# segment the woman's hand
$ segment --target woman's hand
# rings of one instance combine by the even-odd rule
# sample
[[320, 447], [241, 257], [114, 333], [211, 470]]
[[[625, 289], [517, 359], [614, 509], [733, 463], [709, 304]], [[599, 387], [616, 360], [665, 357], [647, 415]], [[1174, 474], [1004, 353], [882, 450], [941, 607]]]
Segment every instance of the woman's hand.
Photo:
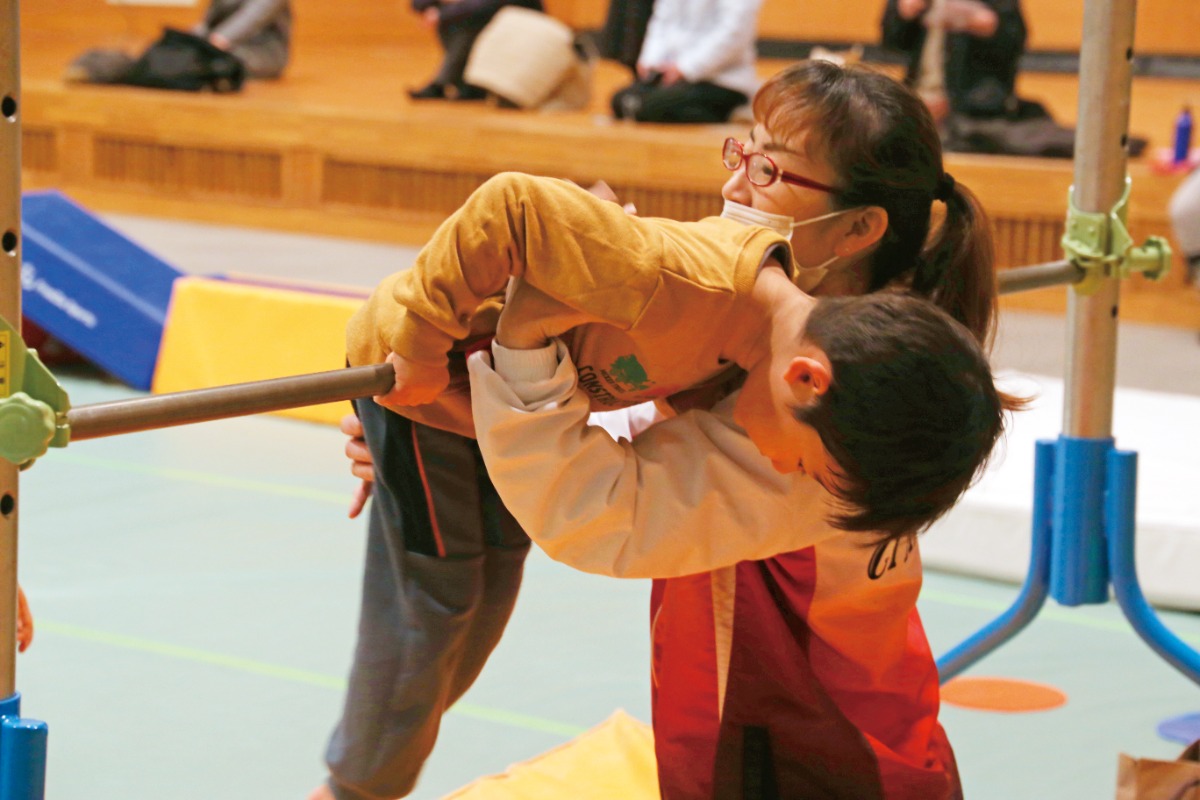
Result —
[[374, 480], [374, 469], [373, 458], [365, 441], [363, 427], [361, 421], [354, 413], [349, 413], [342, 418], [339, 425], [340, 431], [350, 437], [344, 448], [345, 455], [351, 460], [351, 473], [356, 477], [368, 482]]
[[373, 491], [374, 471], [373, 458], [365, 442], [363, 428], [360, 420], [353, 412], [342, 418], [339, 425], [340, 431], [350, 437], [344, 448], [345, 455], [351, 460], [351, 473], [362, 480], [353, 495], [348, 515], [352, 519], [358, 517]]

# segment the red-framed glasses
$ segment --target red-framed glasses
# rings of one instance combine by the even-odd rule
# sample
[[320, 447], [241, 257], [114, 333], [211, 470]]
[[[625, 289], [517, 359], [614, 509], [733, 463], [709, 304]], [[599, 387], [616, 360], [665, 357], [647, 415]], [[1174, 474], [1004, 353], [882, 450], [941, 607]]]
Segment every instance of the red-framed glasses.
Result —
[[768, 156], [762, 153], [746, 154], [742, 143], [731, 136], [725, 140], [722, 151], [722, 160], [725, 167], [732, 172], [744, 166], [749, 182], [756, 186], [767, 187], [780, 180], [786, 183], [802, 186], [829, 193], [837, 193], [837, 189], [805, 177], [783, 170]]

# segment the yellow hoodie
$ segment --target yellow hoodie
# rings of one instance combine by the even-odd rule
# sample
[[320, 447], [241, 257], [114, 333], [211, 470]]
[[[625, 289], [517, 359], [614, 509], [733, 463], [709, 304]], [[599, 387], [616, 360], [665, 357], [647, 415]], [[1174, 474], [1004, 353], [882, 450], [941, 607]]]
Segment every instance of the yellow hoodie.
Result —
[[385, 278], [349, 323], [347, 351], [351, 366], [380, 363], [393, 351], [415, 362], [438, 365], [451, 358], [452, 383], [445, 396], [434, 404], [404, 410], [412, 419], [473, 437], [468, 403], [462, 402], [469, 389], [461, 354], [465, 342], [492, 334], [509, 277], [518, 277], [559, 301], [605, 321], [578, 327], [567, 339], [570, 353], [595, 410], [618, 408], [668, 396], [713, 378], [729, 366], [723, 352], [730, 323], [748, 302], [758, 271], [771, 256], [790, 268], [789, 240], [767, 229], [715, 217], [693, 222], [630, 216], [618, 205], [598, 198], [571, 182], [504, 172], [487, 181], [436, 232], [410, 269]]

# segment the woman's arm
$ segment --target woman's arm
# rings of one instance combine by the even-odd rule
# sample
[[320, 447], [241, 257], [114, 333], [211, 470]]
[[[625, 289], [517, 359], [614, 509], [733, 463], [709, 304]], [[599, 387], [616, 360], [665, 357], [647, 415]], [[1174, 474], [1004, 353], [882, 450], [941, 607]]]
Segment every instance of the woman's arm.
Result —
[[510, 352], [495, 344], [496, 369], [479, 353], [468, 361], [476, 426], [488, 471], [507, 506], [533, 539], [550, 557], [584, 571], [628, 578], [669, 577], [692, 574], [796, 550], [838, 533], [826, 523], [829, 497], [813, 480], [776, 473], [740, 429], [721, 413], [693, 412], [658, 423], [631, 442], [615, 441], [606, 432], [586, 425], [589, 405], [585, 394], [575, 393], [576, 373], [563, 345], [556, 343], [556, 359], [520, 354], [514, 367]]

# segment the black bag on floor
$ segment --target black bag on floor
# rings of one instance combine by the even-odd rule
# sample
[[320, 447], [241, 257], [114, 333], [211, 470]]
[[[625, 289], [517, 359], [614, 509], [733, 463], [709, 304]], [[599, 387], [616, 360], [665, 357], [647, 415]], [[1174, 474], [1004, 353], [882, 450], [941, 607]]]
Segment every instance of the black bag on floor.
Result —
[[120, 81], [124, 84], [172, 90], [193, 91], [235, 92], [241, 90], [245, 77], [244, 63], [232, 54], [217, 47], [201, 37], [174, 28], [164, 28], [163, 36], [146, 50], [134, 63]]
[[1014, 103], [1012, 108], [1000, 114], [972, 116], [953, 112], [945, 121], [943, 143], [945, 150], [955, 152], [979, 153], [1066, 158], [1073, 158], [1074, 129], [1059, 125], [1042, 105], [1034, 101], [1021, 100]]
[[[1014, 97], [1010, 107], [1000, 114], [988, 116], [975, 116], [951, 113], [944, 124], [943, 145], [945, 150], [953, 152], [977, 153], [1073, 159], [1074, 151], [1075, 129], [1057, 123], [1046, 108], [1039, 102]], [[1127, 141], [1127, 152], [1132, 158], [1141, 155], [1147, 143], [1146, 138], [1130, 135]]]

